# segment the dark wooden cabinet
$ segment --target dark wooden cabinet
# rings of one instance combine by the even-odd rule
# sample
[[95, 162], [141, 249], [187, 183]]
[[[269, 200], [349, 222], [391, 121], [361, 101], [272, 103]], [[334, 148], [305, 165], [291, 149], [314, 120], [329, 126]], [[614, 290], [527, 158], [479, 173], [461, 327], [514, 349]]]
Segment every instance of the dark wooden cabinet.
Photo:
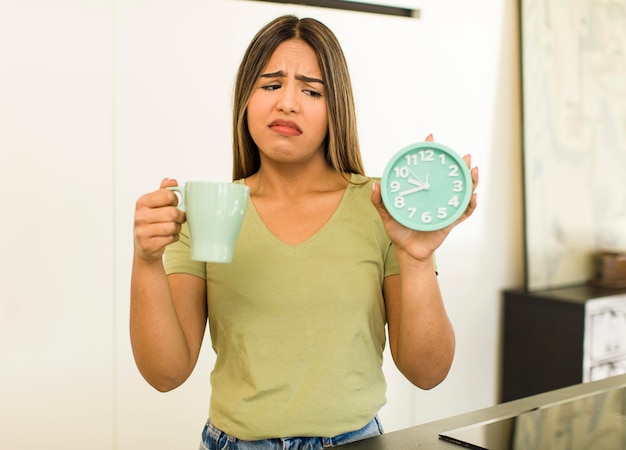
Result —
[[508, 290], [504, 292], [503, 340], [501, 401], [505, 402], [580, 383], [604, 378], [626, 372], [626, 289], [610, 289], [584, 285], [572, 287], [530, 292], [519, 290]]

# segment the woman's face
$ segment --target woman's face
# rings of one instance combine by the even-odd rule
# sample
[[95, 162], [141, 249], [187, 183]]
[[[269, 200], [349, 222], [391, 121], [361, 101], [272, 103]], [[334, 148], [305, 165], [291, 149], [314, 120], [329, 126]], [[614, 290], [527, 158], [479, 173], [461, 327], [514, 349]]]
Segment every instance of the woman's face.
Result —
[[328, 120], [324, 84], [316, 56], [312, 48], [299, 39], [292, 39], [282, 43], [277, 47], [257, 82], [247, 108], [248, 125], [250, 133], [260, 151], [261, 161], [305, 164], [317, 158], [324, 158], [324, 142], [328, 128]]

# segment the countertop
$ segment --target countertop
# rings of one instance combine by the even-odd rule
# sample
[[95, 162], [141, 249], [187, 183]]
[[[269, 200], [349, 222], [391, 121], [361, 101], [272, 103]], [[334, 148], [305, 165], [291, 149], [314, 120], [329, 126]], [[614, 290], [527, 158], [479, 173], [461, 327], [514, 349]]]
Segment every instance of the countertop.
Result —
[[[584, 383], [500, 404], [490, 407], [432, 422], [384, 434], [384, 435], [345, 445], [340, 448], [347, 450], [406, 450], [421, 449], [444, 450], [459, 450], [464, 448], [457, 444], [440, 439], [438, 434], [483, 422], [495, 421], [518, 416], [549, 405], [566, 401], [572, 399], [626, 386], [626, 374], [592, 382]], [[508, 450], [506, 449], [489, 449], [493, 450]]]

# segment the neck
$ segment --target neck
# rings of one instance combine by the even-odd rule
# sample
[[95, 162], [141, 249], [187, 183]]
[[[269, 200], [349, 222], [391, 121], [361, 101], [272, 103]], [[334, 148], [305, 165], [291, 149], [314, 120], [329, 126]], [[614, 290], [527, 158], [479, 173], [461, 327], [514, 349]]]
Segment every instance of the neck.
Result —
[[349, 175], [344, 175], [324, 164], [324, 166], [315, 168], [307, 167], [306, 170], [298, 170], [291, 165], [287, 170], [281, 170], [274, 166], [262, 165], [258, 172], [247, 179], [247, 183], [250, 187], [252, 196], [270, 196], [276, 198], [288, 198], [299, 197], [315, 193], [333, 191], [345, 188], [348, 183]]

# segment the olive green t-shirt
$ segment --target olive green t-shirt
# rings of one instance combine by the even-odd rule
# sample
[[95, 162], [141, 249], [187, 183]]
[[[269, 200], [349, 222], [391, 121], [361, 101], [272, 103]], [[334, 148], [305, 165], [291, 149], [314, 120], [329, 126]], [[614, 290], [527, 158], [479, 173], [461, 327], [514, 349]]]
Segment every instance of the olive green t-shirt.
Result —
[[383, 277], [400, 272], [396, 258], [379, 216], [370, 201], [373, 181], [354, 174], [334, 215], [315, 235], [299, 245], [287, 245], [271, 234], [249, 202], [231, 264], [222, 264], [190, 261], [188, 232], [184, 227], [178, 242], [168, 246], [164, 259], [167, 273], [188, 273], [206, 279], [210, 335], [217, 358], [211, 377], [212, 390], [209, 415], [215, 426], [225, 432], [245, 440], [300, 436], [330, 437], [360, 428], [373, 418], [385, 402], [386, 385], [382, 369], [386, 317], [382, 289]]

